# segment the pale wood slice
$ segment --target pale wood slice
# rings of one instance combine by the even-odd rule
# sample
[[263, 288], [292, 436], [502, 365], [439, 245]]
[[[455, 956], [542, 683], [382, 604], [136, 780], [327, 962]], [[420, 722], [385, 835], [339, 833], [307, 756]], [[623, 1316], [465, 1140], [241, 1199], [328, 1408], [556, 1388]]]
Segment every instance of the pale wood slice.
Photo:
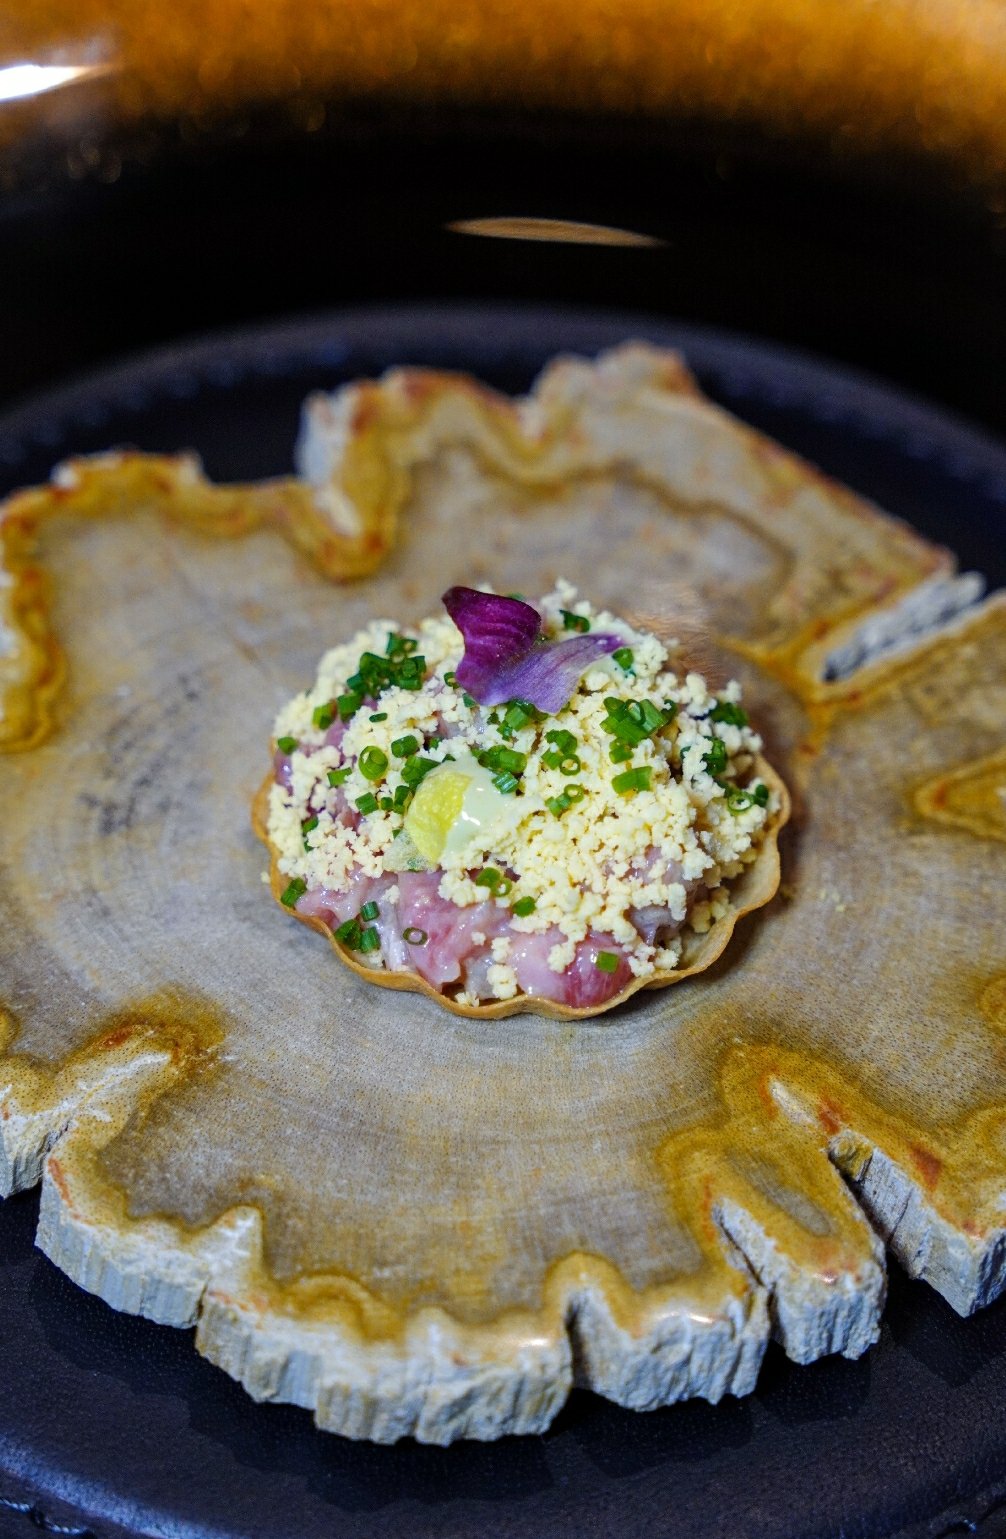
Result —
[[[675, 360], [634, 347], [598, 362], [557, 364], [530, 403], [514, 407], [468, 383], [404, 372], [314, 409], [302, 463], [319, 484], [281, 483], [283, 503], [361, 560], [361, 529], [390, 544], [389, 560], [365, 581], [336, 590], [240, 491], [182, 488], [148, 459], [124, 467], [145, 489], [134, 501], [120, 461], [82, 469], [86, 506], [69, 486], [8, 504], [0, 528], [8, 561], [7, 655], [49, 659], [18, 678], [25, 752], [0, 760], [0, 995], [8, 1012], [0, 1061], [0, 1187], [7, 1192], [44, 1179], [39, 1243], [70, 1276], [118, 1307], [197, 1329], [197, 1345], [257, 1396], [307, 1405], [323, 1426], [356, 1437], [482, 1438], [546, 1427], [576, 1380], [632, 1407], [750, 1390], [770, 1335], [798, 1360], [863, 1350], [876, 1336], [884, 1294], [884, 1245], [964, 1312], [1002, 1289], [1005, 975], [1003, 911], [1006, 607], [996, 598], [889, 658], [827, 680], [826, 658], [949, 566], [946, 557], [700, 400]], [[319, 938], [276, 911], [248, 816], [276, 708], [311, 679], [319, 652], [378, 613], [416, 620], [450, 583], [481, 578], [540, 592], [561, 572], [612, 609], [677, 614], [709, 630], [703, 661], [717, 681], [736, 675], [794, 802], [778, 896], [739, 924], [724, 954], [704, 972], [591, 1021], [461, 1019], [421, 995], [377, 989], [335, 964]], [[222, 506], [242, 539], [206, 539]], [[60, 694], [55, 636], [68, 661]]]

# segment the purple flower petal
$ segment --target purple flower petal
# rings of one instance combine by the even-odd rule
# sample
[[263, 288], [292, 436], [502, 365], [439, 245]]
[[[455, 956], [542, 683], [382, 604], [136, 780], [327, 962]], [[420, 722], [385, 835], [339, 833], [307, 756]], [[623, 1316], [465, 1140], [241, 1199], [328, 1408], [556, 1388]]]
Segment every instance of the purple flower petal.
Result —
[[545, 713], [556, 714], [568, 702], [585, 670], [603, 656], [612, 653], [623, 644], [623, 639], [609, 634], [591, 633], [551, 642], [541, 640], [541, 618], [533, 606], [517, 600], [464, 587], [453, 587], [444, 594], [443, 603], [464, 637], [465, 653], [456, 673], [457, 683], [483, 706], [494, 706], [516, 699], [527, 700]]

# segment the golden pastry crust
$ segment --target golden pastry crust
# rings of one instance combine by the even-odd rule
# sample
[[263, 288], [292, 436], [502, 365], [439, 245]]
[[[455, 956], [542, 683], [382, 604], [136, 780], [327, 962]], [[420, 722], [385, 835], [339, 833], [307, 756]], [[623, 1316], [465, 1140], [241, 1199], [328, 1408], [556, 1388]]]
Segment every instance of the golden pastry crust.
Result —
[[273, 896], [284, 912], [326, 936], [339, 959], [359, 977], [380, 987], [423, 994], [454, 1014], [472, 1019], [499, 1019], [516, 1014], [533, 1013], [556, 1019], [585, 1019], [614, 1009], [643, 989], [661, 989], [705, 970], [722, 955], [740, 918], [770, 903], [780, 885], [779, 834], [791, 816], [791, 802], [786, 786], [770, 765], [759, 756], [755, 761], [755, 771], [778, 800], [778, 807], [766, 823], [755, 860], [730, 890], [730, 911], [704, 934], [693, 936], [687, 965], [633, 979], [621, 992], [598, 1005], [576, 1008], [528, 994], [475, 1006], [461, 1003], [433, 986], [418, 974], [365, 966], [335, 937], [330, 926], [316, 916], [302, 914], [281, 904], [288, 879], [279, 870], [277, 853], [268, 833], [269, 798], [275, 777], [267, 775], [255, 797], [252, 812], [252, 829], [270, 852], [269, 884]]

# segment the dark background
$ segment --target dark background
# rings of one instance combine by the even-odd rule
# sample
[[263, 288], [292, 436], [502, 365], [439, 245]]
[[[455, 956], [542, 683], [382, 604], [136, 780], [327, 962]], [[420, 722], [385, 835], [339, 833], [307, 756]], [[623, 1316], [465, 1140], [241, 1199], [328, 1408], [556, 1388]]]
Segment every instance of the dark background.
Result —
[[[299, 134], [268, 116], [198, 136], [167, 126], [142, 144], [78, 151], [36, 145], [0, 206], [0, 404], [106, 360], [210, 329], [368, 301], [511, 299], [595, 304], [723, 326], [801, 346], [872, 371], [1000, 430], [1006, 429], [1006, 202], [933, 162], [873, 154], [843, 159], [833, 145], [778, 141], [701, 124], [364, 109], [344, 111], [318, 134]], [[655, 235], [667, 244], [645, 250], [488, 240], [446, 231], [448, 221], [503, 214], [592, 221]]]

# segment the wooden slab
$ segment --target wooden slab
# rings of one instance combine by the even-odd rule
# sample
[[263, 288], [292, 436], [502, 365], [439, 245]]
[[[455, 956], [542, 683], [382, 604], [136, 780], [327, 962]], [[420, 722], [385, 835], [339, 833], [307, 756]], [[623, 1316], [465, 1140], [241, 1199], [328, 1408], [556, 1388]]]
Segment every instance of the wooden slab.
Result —
[[[39, 1243], [70, 1276], [117, 1307], [197, 1328], [198, 1346], [259, 1396], [310, 1405], [321, 1425], [352, 1436], [446, 1441], [544, 1428], [576, 1379], [631, 1407], [751, 1389], [770, 1334], [797, 1360], [864, 1350], [876, 1336], [884, 1295], [884, 1245], [966, 1312], [1002, 1288], [1006, 984], [1003, 823], [1006, 606], [996, 598], [932, 636], [843, 680], [826, 679], [828, 656], [951, 565], [948, 558], [701, 400], [676, 359], [636, 347], [552, 368], [532, 401], [515, 406], [450, 376], [403, 372], [315, 406], [301, 466], [314, 481], [215, 491], [178, 463], [131, 458], [88, 467], [3, 509], [1, 731], [29, 748], [0, 760], [0, 999], [0, 1190], [44, 1182]], [[421, 996], [375, 989], [337, 965], [323, 941], [275, 909], [248, 819], [277, 705], [311, 679], [319, 653], [379, 612], [407, 622], [431, 611], [448, 583], [483, 578], [534, 593], [562, 574], [614, 609], [682, 618], [717, 679], [737, 675], [794, 799], [778, 898], [742, 922], [711, 970], [593, 1021], [463, 1020]], [[328, 576], [363, 571], [391, 550], [374, 575], [338, 588]]]

